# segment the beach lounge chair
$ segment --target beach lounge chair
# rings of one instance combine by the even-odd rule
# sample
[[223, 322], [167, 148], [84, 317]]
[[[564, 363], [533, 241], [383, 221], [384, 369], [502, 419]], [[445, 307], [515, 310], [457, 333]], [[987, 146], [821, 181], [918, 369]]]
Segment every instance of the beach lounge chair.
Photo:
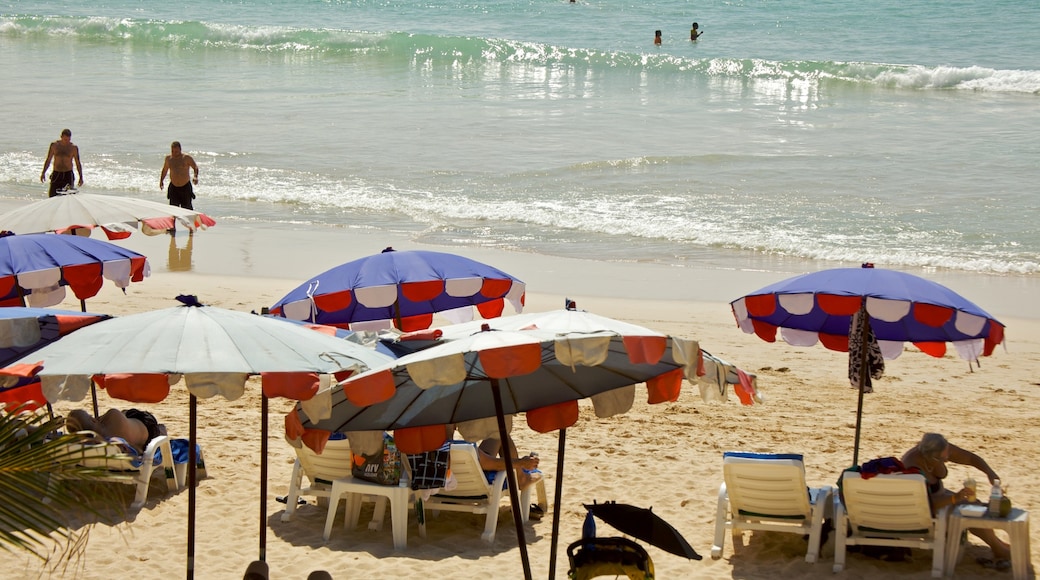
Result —
[[[100, 477], [100, 480], [132, 485], [136, 488], [135, 498], [131, 504], [131, 509], [140, 509], [147, 499], [149, 485], [154, 475], [162, 474], [165, 479], [168, 492], [177, 491], [183, 484], [177, 476], [169, 436], [159, 436], [150, 440], [143, 453], [139, 454], [132, 446], [115, 442], [95, 444], [72, 444], [71, 451], [79, 455], [77, 463], [83, 466], [103, 469], [114, 474], [111, 478]], [[83, 432], [88, 436], [97, 436], [90, 432]]]
[[[496, 534], [498, 518], [502, 500], [510, 498], [505, 486], [507, 475], [505, 471], [497, 472], [491, 484], [480, 466], [476, 445], [469, 443], [452, 443], [451, 450], [450, 468], [458, 486], [451, 491], [434, 495], [420, 504], [424, 509], [428, 509], [436, 513], [440, 511], [450, 511], [463, 512], [485, 515], [485, 526], [481, 536], [485, 542], [493, 543]], [[537, 491], [539, 503], [543, 510], [547, 508], [544, 480], [539, 480], [522, 491], [520, 495], [520, 505], [521, 519], [525, 523], [529, 520], [532, 491]]]
[[[375, 501], [376, 505], [369, 529], [382, 530], [387, 502], [390, 502], [392, 531], [396, 549], [405, 549], [407, 545], [407, 515], [412, 492], [404, 478], [399, 486], [387, 486], [355, 478], [351, 474], [352, 458], [348, 439], [334, 439], [327, 442], [321, 454], [316, 453], [305, 445], [293, 446], [297, 456], [291, 477], [289, 491], [286, 501], [286, 508], [281, 517], [283, 523], [291, 520], [301, 496], [311, 496], [328, 499], [328, 508], [323, 535], [324, 540], [328, 542], [340, 499], [346, 499], [344, 522], [348, 530], [357, 526], [361, 504], [365, 501]], [[303, 475], [309, 480], [309, 486], [303, 487]]]
[[937, 578], [943, 576], [948, 506], [943, 508], [934, 518], [930, 506], [926, 482], [924, 475], [899, 473], [881, 474], [865, 479], [857, 471], [845, 471], [842, 476], [842, 494], [834, 499], [835, 528], [836, 536], [833, 572], [842, 572], [846, 559], [846, 547], [851, 545], [904, 547], [933, 550], [931, 576]]
[[734, 543], [740, 542], [743, 530], [773, 531], [808, 535], [808, 544], [805, 561], [813, 564], [818, 558], [825, 515], [830, 508], [832, 490], [830, 486], [811, 488], [807, 487], [802, 454], [778, 454], [726, 452], [723, 457], [723, 469], [724, 481], [719, 488], [714, 543], [711, 550], [711, 558], [720, 559], [724, 548], [726, 528], [731, 531]]

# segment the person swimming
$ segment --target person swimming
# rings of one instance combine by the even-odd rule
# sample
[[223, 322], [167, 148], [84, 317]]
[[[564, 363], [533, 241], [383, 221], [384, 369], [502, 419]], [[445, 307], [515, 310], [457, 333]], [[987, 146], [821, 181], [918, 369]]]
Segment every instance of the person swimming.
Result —
[[690, 41], [696, 41], [703, 32], [699, 31], [699, 24], [693, 21], [690, 33]]

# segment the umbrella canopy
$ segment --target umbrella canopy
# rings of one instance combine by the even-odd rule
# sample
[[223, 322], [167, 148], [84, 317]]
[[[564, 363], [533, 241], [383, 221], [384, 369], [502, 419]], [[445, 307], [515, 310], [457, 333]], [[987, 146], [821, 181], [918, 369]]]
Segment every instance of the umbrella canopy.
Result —
[[124, 290], [131, 281], [138, 282], [150, 274], [150, 267], [145, 256], [110, 243], [77, 236], [46, 234], [13, 235], [9, 233], [0, 234], [0, 306], [25, 306], [26, 299], [30, 306], [43, 307], [56, 305], [65, 298], [65, 286], [70, 286], [85, 310], [85, 300], [96, 295], [107, 278]]
[[133, 402], [157, 402], [166, 397], [171, 383], [176, 384], [182, 375], [190, 395], [188, 578], [194, 577], [194, 542], [196, 399], [221, 395], [230, 401], [242, 396], [249, 375], [263, 376], [261, 466], [260, 559], [265, 559], [266, 518], [267, 397], [281, 396], [306, 401], [319, 390], [320, 375], [387, 365], [392, 359], [363, 346], [276, 319], [200, 305], [193, 296], [180, 296], [183, 306], [110, 319], [93, 325], [41, 349], [17, 362], [43, 361], [39, 372], [47, 400], [82, 400], [92, 377], [101, 379], [110, 396]]
[[651, 508], [643, 508], [627, 504], [620, 504], [613, 502], [585, 504], [584, 507], [596, 517], [625, 534], [646, 542], [654, 546], [679, 556], [695, 560], [703, 559], [675, 528], [659, 516], [653, 513]]
[[[77, 329], [111, 317], [105, 315], [72, 311], [37, 308], [7, 307], [0, 309], [0, 367], [3, 367]], [[46, 401], [42, 394], [39, 380], [34, 378], [26, 378], [9, 388], [0, 390], [0, 404], [18, 405], [26, 404], [28, 409], [36, 409], [42, 406]]]
[[[850, 368], [856, 368], [852, 382], [859, 392], [853, 462], [857, 465], [862, 413], [862, 398], [868, 379], [867, 345], [871, 334], [875, 337], [880, 354], [886, 359], [894, 359], [902, 353], [904, 342], [910, 342], [929, 355], [942, 358], [947, 350], [947, 343], [952, 343], [960, 356], [970, 361], [990, 355], [998, 344], [1003, 343], [1005, 326], [976, 305], [943, 285], [903, 272], [877, 268], [865, 263], [863, 268], [845, 268], [826, 270], [794, 277], [763, 288], [730, 302], [738, 325], [744, 332], [757, 335], [768, 342], [775, 342], [778, 328], [782, 339], [793, 346], [811, 346], [819, 343], [832, 350], [850, 353]], [[857, 332], [850, 332], [857, 314], [866, 321]], [[853, 344], [865, 345], [856, 352], [850, 352], [850, 333]]]
[[139, 229], [148, 236], [165, 233], [179, 224], [189, 230], [204, 229], [215, 225], [215, 220], [203, 213], [147, 200], [127, 197], [81, 193], [70, 193], [41, 200], [0, 215], [0, 228], [20, 234], [51, 232], [63, 233], [71, 229], [102, 227], [109, 239], [120, 239], [128, 237], [133, 229]]
[[269, 311], [274, 315], [361, 330], [375, 330], [396, 327], [406, 331], [430, 327], [433, 313], [441, 313], [451, 322], [464, 322], [472, 319], [474, 305], [485, 319], [502, 315], [505, 302], [510, 302], [518, 313], [522, 309], [525, 287], [524, 283], [496, 268], [459, 255], [428, 251], [395, 251], [388, 247], [380, 253], [343, 264], [316, 276], [284, 296]]
[[[287, 422], [290, 438], [301, 436], [308, 445], [315, 443], [315, 434], [343, 431], [396, 429], [397, 446], [409, 453], [437, 448], [444, 440], [443, 426], [496, 416], [500, 440], [507, 441], [504, 416], [526, 411], [528, 424], [539, 432], [560, 431], [557, 473], [556, 506], [561, 501], [566, 428], [578, 420], [578, 400], [591, 396], [598, 416], [605, 417], [627, 411], [634, 399], [634, 385], [646, 381], [651, 404], [677, 400], [683, 377], [696, 377], [700, 353], [693, 342], [673, 339], [653, 330], [574, 310], [497, 318], [435, 329], [430, 336], [441, 335], [435, 345], [401, 357], [395, 363], [347, 379], [333, 388], [331, 417], [309, 419], [299, 404]], [[526, 578], [530, 573], [510, 456], [506, 454], [507, 473]], [[559, 510], [553, 512], [553, 548], [550, 560], [550, 578], [554, 573]]]

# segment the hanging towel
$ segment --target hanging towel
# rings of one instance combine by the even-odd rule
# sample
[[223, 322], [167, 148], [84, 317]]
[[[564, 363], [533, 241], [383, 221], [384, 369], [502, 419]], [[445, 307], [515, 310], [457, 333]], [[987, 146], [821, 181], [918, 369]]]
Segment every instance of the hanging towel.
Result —
[[[867, 348], [867, 368], [866, 379], [862, 387], [864, 393], [872, 393], [872, 379], [881, 379], [884, 371], [884, 359], [878, 342], [870, 326], [868, 317], [860, 316], [865, 312], [861, 310], [852, 317], [849, 332], [849, 377], [852, 388], [859, 387], [861, 372], [861, 365], [863, 358], [863, 348]], [[867, 337], [867, 344], [863, 345], [863, 327], [866, 323]]]

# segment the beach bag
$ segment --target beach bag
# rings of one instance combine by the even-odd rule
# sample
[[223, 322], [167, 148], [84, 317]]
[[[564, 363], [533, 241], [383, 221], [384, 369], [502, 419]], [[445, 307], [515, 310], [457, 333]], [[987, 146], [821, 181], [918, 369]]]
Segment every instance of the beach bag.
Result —
[[411, 486], [412, 490], [436, 489], [445, 487], [449, 474], [449, 469], [451, 442], [449, 441], [436, 450], [415, 454], [406, 455], [411, 472]]
[[352, 453], [352, 476], [356, 478], [382, 485], [395, 486], [400, 484], [402, 469], [401, 455], [396, 446], [393, 438], [389, 433], [384, 433], [383, 449], [370, 455]]

